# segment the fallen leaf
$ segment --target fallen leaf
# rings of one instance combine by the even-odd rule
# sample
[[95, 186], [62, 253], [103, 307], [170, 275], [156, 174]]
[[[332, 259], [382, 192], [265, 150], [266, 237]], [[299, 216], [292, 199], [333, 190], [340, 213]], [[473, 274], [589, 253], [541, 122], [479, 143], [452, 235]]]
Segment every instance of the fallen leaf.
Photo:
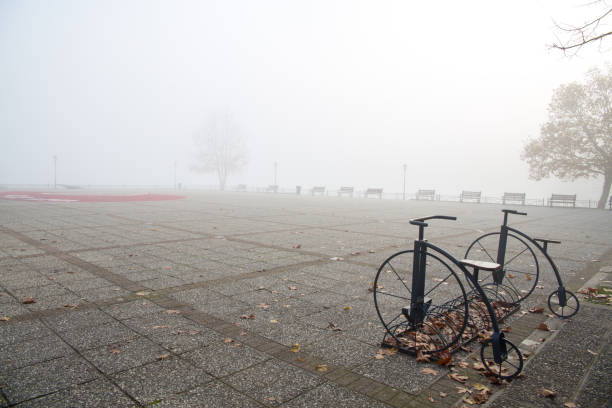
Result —
[[134, 293], [138, 296], [145, 296], [149, 294], [151, 292], [145, 291], [142, 291]]
[[116, 349], [112, 349], [108, 350], [110, 351], [110, 353], [114, 354], [118, 354], [122, 351], [120, 349], [114, 348]]
[[293, 248], [296, 249], [300, 249], [301, 247], [301, 246], [299, 243], [298, 245], [294, 245]]
[[531, 275], [527, 273], [526, 276], [526, 280], [528, 281], [532, 280]]
[[564, 407], [569, 408], [577, 408], [577, 405], [575, 403], [571, 402], [565, 402], [564, 405]]
[[255, 306], [258, 308], [263, 309], [264, 309], [264, 310], [269, 308], [270, 306], [270, 305], [265, 303], [261, 303]]
[[481, 371], [486, 370], [486, 368], [483, 363], [478, 362], [474, 362], [473, 365], [473, 369], [478, 370], [476, 371]]
[[468, 363], [464, 361], [458, 363], [459, 367], [464, 368], [465, 368], [469, 367], [469, 363]]
[[452, 373], [448, 375], [449, 377], [450, 378], [458, 382], [463, 384], [467, 381], [468, 377], [467, 376], [463, 376], [456, 373]]
[[433, 397], [431, 396], [429, 396], [428, 399], [430, 402], [434, 403], [435, 401]]
[[507, 277], [512, 279], [515, 278], [515, 275], [514, 275], [510, 273], [508, 273]]
[[512, 330], [513, 329], [509, 326], [508, 326], [503, 329], [501, 330], [506, 333], [510, 333]]
[[533, 307], [528, 310], [531, 313], [543, 313], [544, 309], [543, 307]]
[[376, 354], [375, 357], [375, 359], [380, 360], [380, 359], [384, 359], [384, 356], [381, 354]]
[[275, 401], [276, 400], [275, 397], [268, 397], [268, 400], [271, 401]]
[[291, 350], [291, 351], [295, 353], [299, 352], [300, 346], [298, 343], [296, 343], [292, 345]]
[[350, 306], [346, 306], [345, 305], [344, 310], [349, 310], [352, 308]]
[[419, 350], [417, 353], [416, 361], [419, 362], [425, 363], [430, 361], [430, 356], [426, 355], [421, 351]]
[[472, 392], [472, 390], [465, 387], [456, 386], [457, 390], [458, 390], [457, 393], [459, 394], [463, 394], [467, 393], [471, 394]]
[[159, 361], [167, 359], [169, 356], [169, 354], [167, 353], [165, 353], [163, 354], [159, 356], [158, 355], [158, 360], [161, 360]]
[[326, 372], [327, 370], [327, 365], [325, 364], [320, 364], [316, 366], [316, 370], [320, 372]]
[[553, 391], [545, 388], [543, 388], [541, 393], [543, 397], [550, 398], [552, 399], [556, 397], [556, 392]]
[[470, 405], [475, 405], [476, 403], [475, 401], [468, 397], [464, 397], [462, 401], [468, 403]]
[[293, 286], [288, 286], [288, 289], [293, 291], [297, 290], [297, 287]]
[[164, 325], [155, 325], [151, 327], [153, 328], [151, 329], [156, 329], [167, 328], [170, 326]]
[[270, 322], [272, 324], [276, 324], [279, 322], [275, 319], [271, 319]]
[[446, 398], [448, 395], [448, 394], [443, 392], [439, 392], [440, 397], [442, 398]]
[[599, 354], [589, 349], [587, 349], [587, 352], [593, 355], [597, 355]]
[[297, 359], [298, 361], [303, 362], [306, 360], [302, 357], [298, 356]]
[[36, 299], [29, 297], [25, 297], [27, 298], [23, 298], [22, 301], [23, 304], [32, 304], [36, 303]]
[[230, 343], [234, 342], [234, 339], [230, 338], [225, 338], [224, 341], [224, 343]]
[[345, 260], [341, 257], [333, 257], [328, 259], [331, 259], [329, 260], [336, 261], [341, 261]]
[[167, 314], [181, 314], [182, 312], [178, 310], [173, 310], [171, 309], [166, 311]]
[[475, 383], [474, 385], [473, 383], [473, 388], [479, 391], [483, 391], [490, 392], [491, 390], [490, 388], [480, 383]]
[[247, 315], [245, 314], [240, 316], [240, 319], [247, 320], [253, 320], [255, 319], [255, 315], [253, 314]]
[[2, 316], [4, 317], [0, 317], [0, 321], [4, 321], [5, 322], [10, 320], [10, 318], [6, 316]]
[[422, 368], [420, 371], [421, 373], [429, 375], [438, 375], [438, 371], [431, 368]]
[[537, 328], [539, 330], [546, 331], [550, 331], [549, 327], [544, 323], [540, 323]]
[[482, 392], [474, 393], [472, 394], [472, 398], [476, 403], [477, 404], [484, 404], [489, 398], [487, 391], [480, 391]]

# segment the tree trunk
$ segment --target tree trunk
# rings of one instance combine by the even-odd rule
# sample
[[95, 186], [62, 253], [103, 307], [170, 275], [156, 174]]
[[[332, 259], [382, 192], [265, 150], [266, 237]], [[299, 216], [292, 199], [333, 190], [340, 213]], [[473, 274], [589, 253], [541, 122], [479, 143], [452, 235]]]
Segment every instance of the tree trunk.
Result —
[[609, 197], [612, 181], [612, 174], [606, 174], [604, 177], [604, 182], [602, 194], [598, 202], [598, 209], [605, 209], [608, 204]]

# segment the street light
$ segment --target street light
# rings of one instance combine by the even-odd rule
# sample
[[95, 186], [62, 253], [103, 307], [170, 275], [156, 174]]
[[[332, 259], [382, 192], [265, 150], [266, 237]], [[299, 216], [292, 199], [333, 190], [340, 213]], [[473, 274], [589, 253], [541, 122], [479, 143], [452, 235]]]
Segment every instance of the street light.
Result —
[[403, 164], [404, 177], [403, 182], [403, 200], [407, 199], [406, 198], [406, 176], [407, 164]]
[[58, 188], [57, 187], [57, 155], [53, 155], [54, 165], [54, 189]]

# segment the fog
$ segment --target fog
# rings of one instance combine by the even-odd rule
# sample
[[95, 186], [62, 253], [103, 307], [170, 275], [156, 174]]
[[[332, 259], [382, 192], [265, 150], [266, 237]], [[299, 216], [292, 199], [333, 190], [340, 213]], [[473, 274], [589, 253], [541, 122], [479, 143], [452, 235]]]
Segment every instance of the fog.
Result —
[[177, 180], [187, 187], [216, 185], [216, 175], [190, 172], [196, 153], [194, 138], [212, 112], [231, 112], [247, 146], [249, 161], [243, 171], [230, 177], [227, 185], [265, 186], [274, 183], [274, 162], [278, 163], [277, 182], [283, 187], [323, 185], [334, 189], [344, 185], [360, 188], [381, 187], [390, 192], [402, 192], [404, 162], [407, 166], [406, 191], [432, 187], [442, 194], [457, 194], [462, 190], [482, 190], [485, 195], [499, 196], [505, 191], [527, 192], [528, 197], [547, 197], [552, 193], [578, 194], [579, 199], [598, 199], [601, 189], [600, 180], [581, 180], [571, 183], [553, 179], [537, 182], [528, 180], [528, 167], [519, 157], [526, 138], [539, 135], [553, 90], [563, 83], [582, 80], [588, 68], [604, 65], [610, 46], [584, 48], [577, 57], [568, 58], [546, 46], [555, 41], [554, 21], [580, 23], [585, 12], [579, 0], [434, 2], [329, 0], [323, 1], [174, 1], [0, 0], [0, 184], [53, 184], [53, 155], [57, 155], [57, 183], [80, 185], [173, 185], [176, 168]]

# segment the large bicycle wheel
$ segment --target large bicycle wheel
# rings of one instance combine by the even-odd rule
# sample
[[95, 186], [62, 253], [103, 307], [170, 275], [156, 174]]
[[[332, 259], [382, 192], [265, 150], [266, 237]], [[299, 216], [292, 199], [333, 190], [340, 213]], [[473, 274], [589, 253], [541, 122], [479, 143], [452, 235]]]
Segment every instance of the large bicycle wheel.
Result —
[[493, 374], [500, 379], [509, 379], [514, 377], [520, 373], [523, 367], [523, 358], [521, 353], [517, 347], [512, 343], [504, 338], [505, 339], [501, 339], [502, 345], [506, 350], [505, 354], [498, 356], [501, 357], [499, 363], [495, 361], [495, 354], [493, 348], [493, 343], [490, 338], [481, 345], [481, 360], [486, 370]]
[[[502, 283], [494, 283], [492, 272], [480, 271], [479, 280], [480, 285], [487, 288], [487, 295], [492, 300], [505, 298], [514, 299], [514, 303], [520, 302], [531, 294], [536, 286], [539, 278], [539, 266], [535, 251], [521, 238], [512, 234], [508, 234], [503, 267], [504, 275]], [[497, 262], [499, 241], [501, 233], [495, 232], [483, 235], [476, 239], [467, 250], [464, 258], [490, 262]]]
[[461, 271], [445, 257], [428, 252], [426, 258], [426, 270], [424, 295], [425, 299], [424, 316], [419, 322], [410, 322], [410, 307], [413, 299], [412, 292], [414, 251], [408, 250], [393, 255], [383, 262], [379, 269], [374, 282], [374, 300], [377, 313], [387, 332], [386, 345], [393, 346], [412, 353], [432, 354], [455, 347], [460, 341], [468, 320], [468, 302], [463, 284], [455, 270]]

